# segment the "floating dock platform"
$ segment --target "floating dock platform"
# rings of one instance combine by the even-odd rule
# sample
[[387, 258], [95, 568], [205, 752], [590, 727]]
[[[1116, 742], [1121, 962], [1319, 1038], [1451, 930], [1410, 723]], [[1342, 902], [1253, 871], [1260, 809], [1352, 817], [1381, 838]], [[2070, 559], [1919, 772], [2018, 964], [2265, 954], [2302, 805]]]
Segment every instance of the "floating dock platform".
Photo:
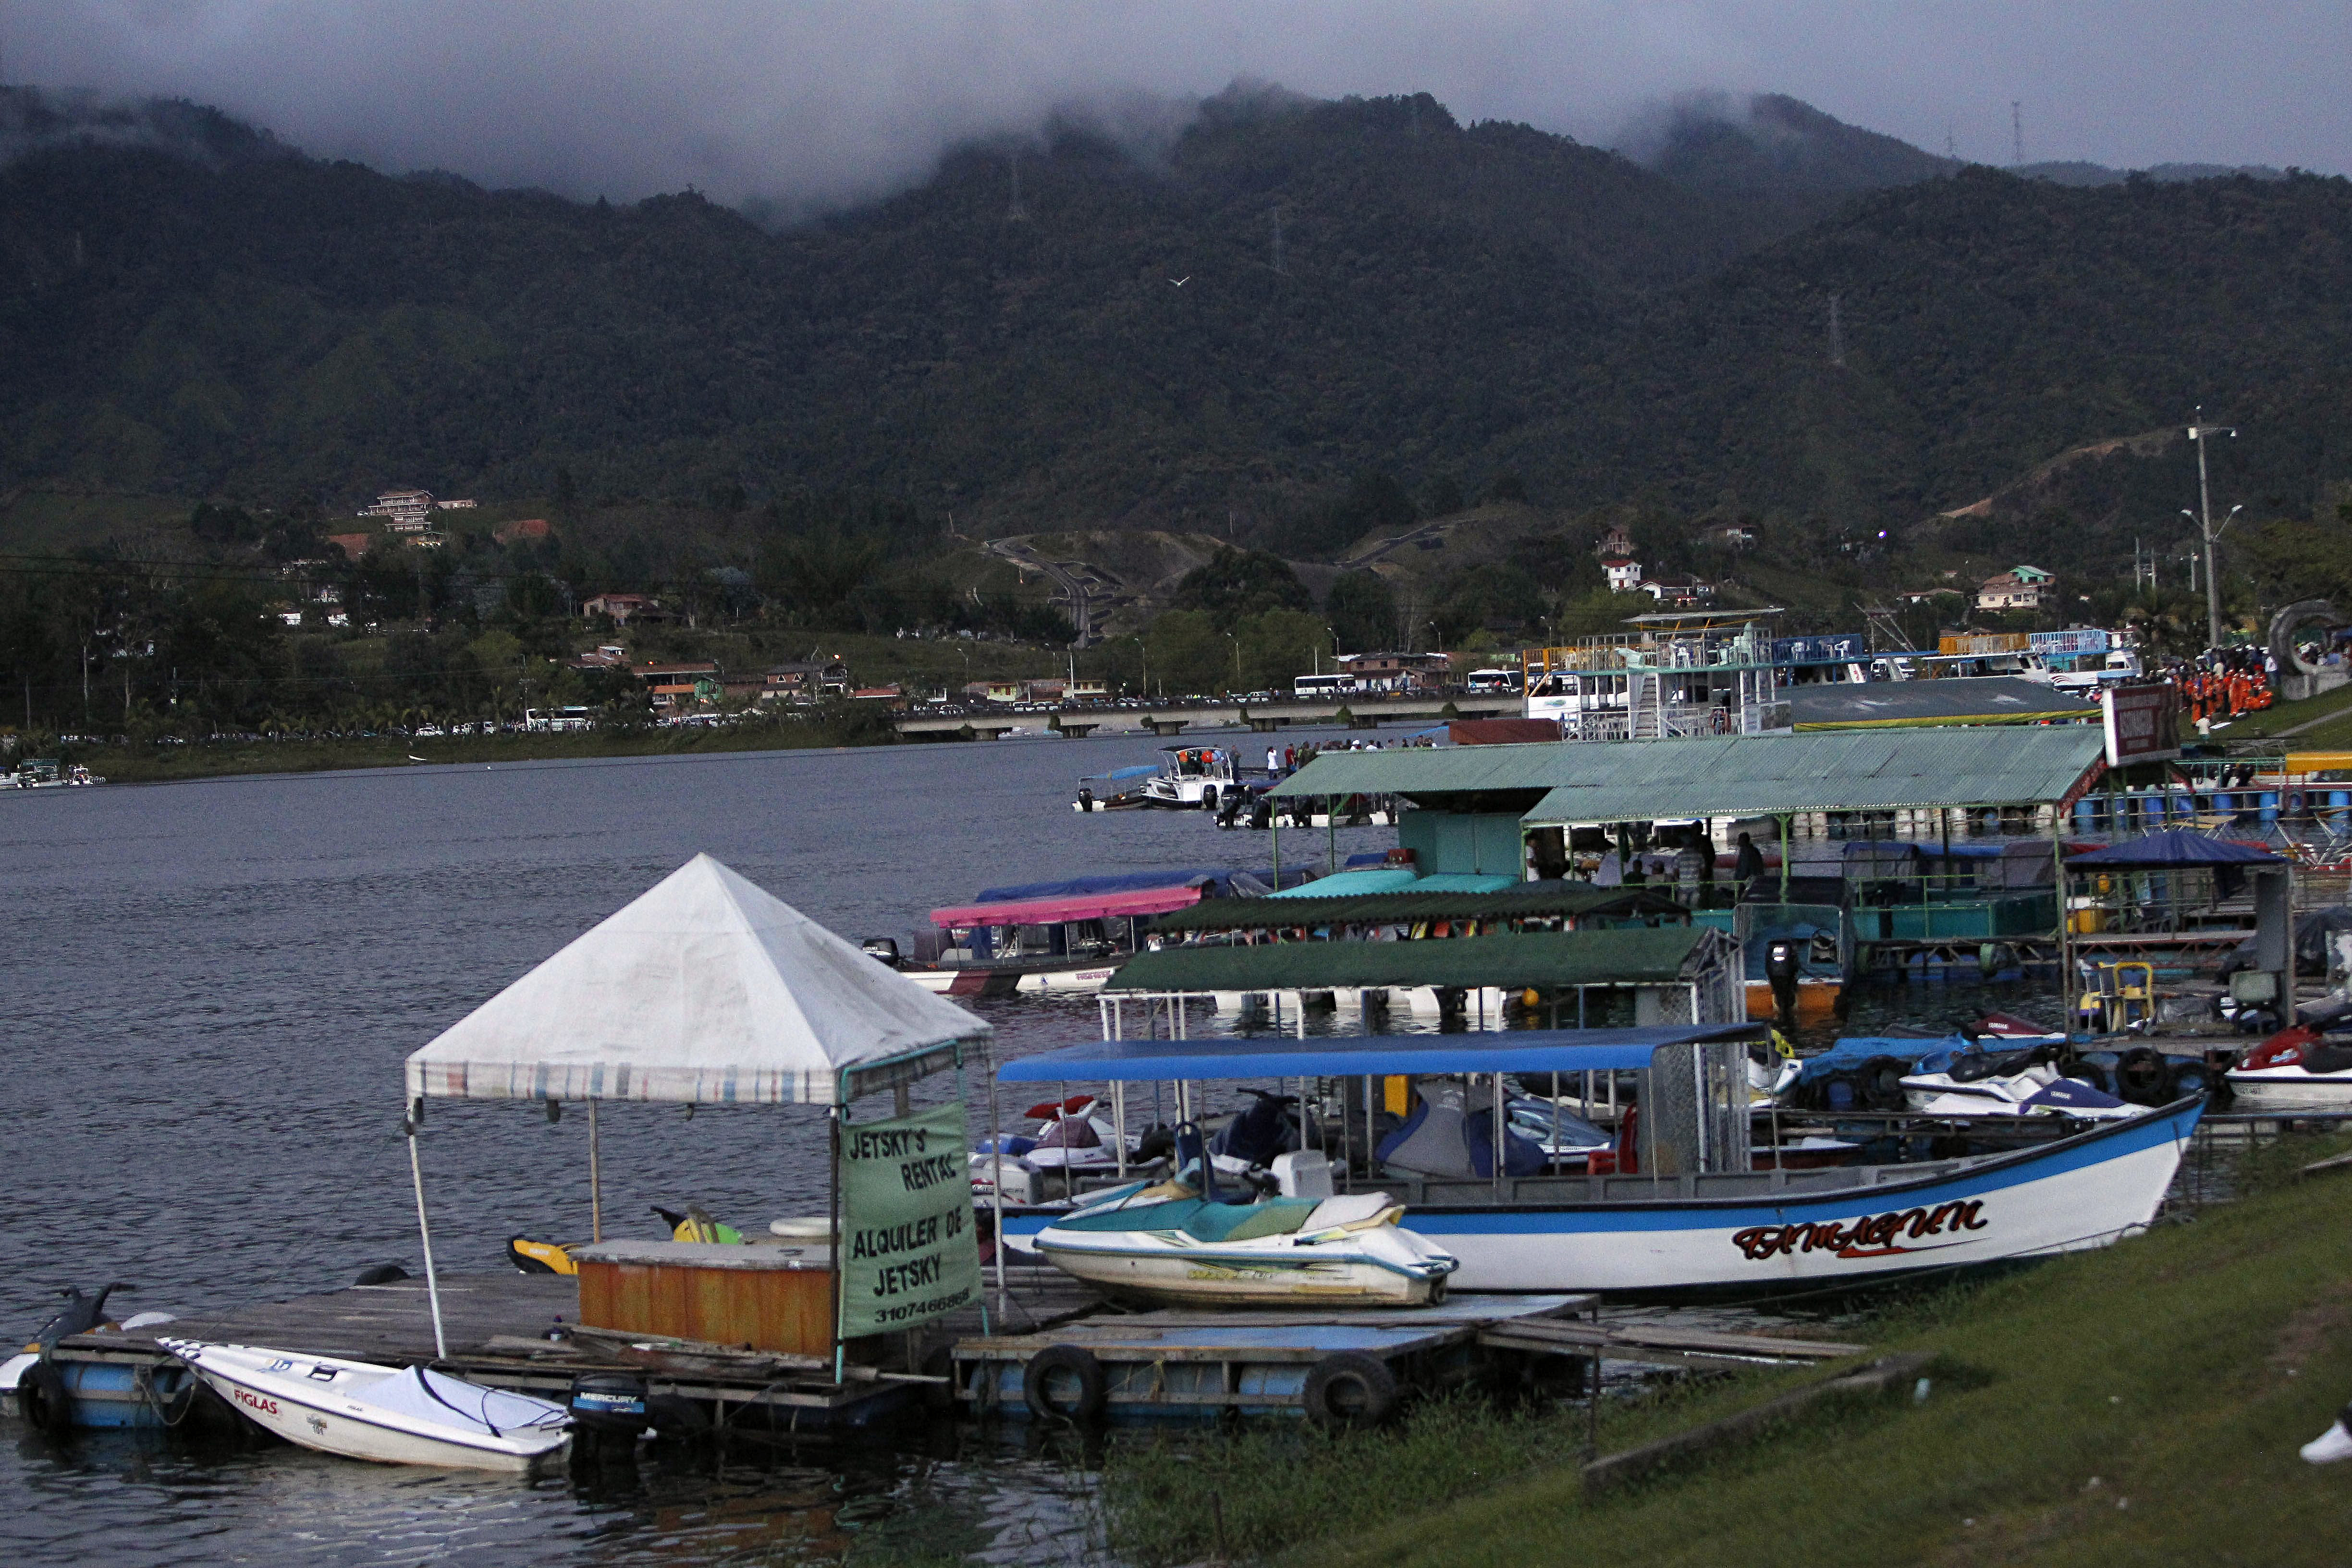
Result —
[[956, 1398], [974, 1413], [1019, 1418], [1199, 1419], [1223, 1415], [1303, 1417], [1327, 1426], [1377, 1425], [1403, 1400], [1471, 1384], [1517, 1387], [1572, 1375], [1580, 1387], [1597, 1361], [1620, 1360], [1663, 1365], [1748, 1365], [1833, 1359], [1863, 1353], [1858, 1344], [1677, 1328], [1648, 1322], [1609, 1324], [1578, 1317], [1596, 1305], [1595, 1296], [1564, 1295], [1457, 1295], [1439, 1306], [1411, 1309], [1296, 1312], [1174, 1308], [1136, 1313], [1092, 1312], [1037, 1331], [963, 1339], [952, 1348]]
[[1462, 1387], [1580, 1386], [1600, 1360], [1693, 1367], [1833, 1359], [1863, 1353], [1861, 1345], [1584, 1317], [1595, 1297], [1460, 1295], [1437, 1307], [1355, 1311], [1176, 1309], [1124, 1313], [1055, 1269], [1012, 1268], [1005, 1294], [989, 1290], [990, 1317], [970, 1309], [912, 1331], [856, 1342], [843, 1378], [828, 1360], [583, 1327], [574, 1279], [518, 1273], [453, 1275], [439, 1281], [446, 1356], [436, 1354], [427, 1291], [421, 1279], [362, 1285], [191, 1316], [144, 1330], [100, 1330], [63, 1339], [52, 1352], [79, 1427], [156, 1428], [241, 1425], [156, 1339], [159, 1335], [399, 1365], [430, 1364], [473, 1382], [561, 1400], [582, 1373], [627, 1372], [641, 1376], [689, 1431], [722, 1428], [813, 1434], [863, 1426], [914, 1409], [961, 1406], [978, 1415], [1196, 1420], [1223, 1414], [1313, 1419], [1327, 1425], [1373, 1424], [1405, 1400]]

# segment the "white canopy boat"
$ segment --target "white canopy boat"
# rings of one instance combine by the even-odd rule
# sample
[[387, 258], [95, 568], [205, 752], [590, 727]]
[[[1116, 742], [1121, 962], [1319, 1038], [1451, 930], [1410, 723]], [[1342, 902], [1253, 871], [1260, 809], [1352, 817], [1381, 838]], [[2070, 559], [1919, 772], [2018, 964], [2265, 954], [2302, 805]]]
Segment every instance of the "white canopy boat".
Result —
[[475, 1384], [421, 1367], [403, 1368], [254, 1347], [164, 1338], [158, 1341], [238, 1412], [268, 1431], [299, 1446], [339, 1456], [378, 1462], [525, 1472], [562, 1458], [571, 1444], [565, 1408], [542, 1399]]
[[1034, 1237], [1035, 1249], [1062, 1271], [1112, 1293], [1177, 1303], [1229, 1306], [1400, 1307], [1441, 1302], [1457, 1262], [1451, 1254], [1398, 1224], [1405, 1210], [1388, 1194], [1370, 1192], [1321, 1198], [1267, 1197], [1252, 1204], [1218, 1203], [1185, 1180], [1118, 1188], [1054, 1221]]

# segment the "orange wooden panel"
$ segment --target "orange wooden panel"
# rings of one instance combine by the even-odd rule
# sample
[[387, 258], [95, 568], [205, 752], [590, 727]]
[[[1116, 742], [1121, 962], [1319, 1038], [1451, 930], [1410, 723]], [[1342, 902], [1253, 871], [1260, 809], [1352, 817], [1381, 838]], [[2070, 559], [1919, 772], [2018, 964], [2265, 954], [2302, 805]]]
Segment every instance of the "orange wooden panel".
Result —
[[820, 1269], [708, 1268], [676, 1265], [618, 1264], [583, 1259], [580, 1267], [581, 1321], [590, 1326], [811, 1355], [827, 1355], [832, 1350], [832, 1274]]

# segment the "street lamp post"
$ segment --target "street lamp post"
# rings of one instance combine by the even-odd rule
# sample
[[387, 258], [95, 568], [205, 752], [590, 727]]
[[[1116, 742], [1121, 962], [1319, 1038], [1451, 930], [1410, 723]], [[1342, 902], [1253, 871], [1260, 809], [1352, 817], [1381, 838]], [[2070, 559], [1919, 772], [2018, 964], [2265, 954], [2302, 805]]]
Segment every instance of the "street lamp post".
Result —
[[[2199, 523], [2202, 538], [2209, 623], [2209, 647], [2218, 647], [2221, 640], [2221, 619], [2214, 550], [2218, 531], [2211, 523], [2206, 441], [2212, 435], [2226, 435], [2234, 439], [2237, 428], [2204, 426], [2200, 405], [2187, 434], [2197, 446], [2200, 480], [2200, 514], [2193, 520]], [[2231, 519], [2242, 507], [2233, 507], [2230, 515]]]

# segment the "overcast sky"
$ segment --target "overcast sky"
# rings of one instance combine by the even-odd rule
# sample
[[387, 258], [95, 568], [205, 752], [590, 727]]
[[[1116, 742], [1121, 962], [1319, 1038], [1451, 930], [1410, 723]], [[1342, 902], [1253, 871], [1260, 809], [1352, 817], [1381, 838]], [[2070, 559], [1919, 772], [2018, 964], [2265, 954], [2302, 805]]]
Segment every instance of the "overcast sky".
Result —
[[1269, 0], [1045, 5], [882, 0], [821, 5], [751, 0], [0, 0], [0, 81], [198, 99], [263, 124], [306, 150], [394, 169], [445, 167], [482, 182], [628, 198], [693, 184], [717, 198], [832, 204], [920, 180], [943, 145], [975, 134], [1035, 126], [1055, 105], [1145, 93], [1197, 99], [1239, 77], [1268, 79], [1316, 96], [1432, 91], [1463, 120], [1506, 117], [1608, 144], [1643, 108], [1688, 91], [1788, 92], [1848, 121], [1990, 163], [2011, 162], [2011, 100], [2021, 100], [2026, 159], [2085, 159], [2124, 167], [2182, 160], [2352, 171], [2352, 18], [2345, 0], [1842, 0], [1280, 3]]

